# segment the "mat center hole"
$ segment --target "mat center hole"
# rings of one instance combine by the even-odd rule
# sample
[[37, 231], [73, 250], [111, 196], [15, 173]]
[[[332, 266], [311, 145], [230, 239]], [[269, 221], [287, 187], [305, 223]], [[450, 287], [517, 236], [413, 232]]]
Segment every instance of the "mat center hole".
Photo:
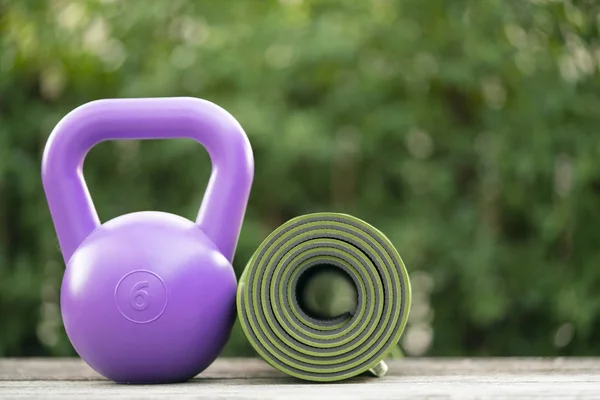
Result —
[[346, 271], [334, 265], [328, 264], [319, 264], [308, 269], [300, 275], [296, 288], [296, 295], [300, 308], [309, 316], [316, 319], [330, 319], [345, 316], [351, 316], [356, 310], [358, 299], [358, 291], [355, 284]]

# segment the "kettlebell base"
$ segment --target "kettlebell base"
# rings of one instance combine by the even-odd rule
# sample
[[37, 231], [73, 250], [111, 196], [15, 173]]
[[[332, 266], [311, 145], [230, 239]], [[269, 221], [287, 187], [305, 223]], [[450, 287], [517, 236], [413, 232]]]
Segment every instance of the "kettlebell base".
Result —
[[111, 380], [115, 383], [121, 385], [128, 385], [132, 386], [141, 385], [154, 385], [173, 384], [184, 383], [188, 381], [194, 377], [182, 379], [178, 379], [158, 380], [151, 380], [147, 381], [143, 380], [135, 381], [127, 381]]
[[131, 386], [142, 385], [154, 385], [173, 384], [184, 383], [194, 378], [198, 374], [194, 374], [194, 375], [183, 378], [171, 378], [163, 379], [141, 380], [116, 380], [108, 378], [118, 385], [127, 385]]

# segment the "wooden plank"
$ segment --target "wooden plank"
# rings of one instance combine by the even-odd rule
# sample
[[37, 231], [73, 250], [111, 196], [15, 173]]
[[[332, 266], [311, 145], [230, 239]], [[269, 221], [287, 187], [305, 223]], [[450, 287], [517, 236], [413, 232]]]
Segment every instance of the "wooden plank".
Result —
[[0, 359], [0, 399], [71, 399], [175, 399], [200, 398], [223, 399], [310, 399], [334, 399], [339, 397], [345, 400], [358, 399], [442, 399], [446, 398], [469, 399], [535, 399], [539, 398], [600, 399], [600, 359], [589, 358], [569, 359], [408, 359], [389, 362], [389, 375], [383, 378], [360, 377], [344, 383], [328, 384], [315, 384], [302, 382], [279, 373], [259, 359], [219, 359], [202, 374], [191, 381], [183, 384], [142, 386], [119, 385], [105, 380], [78, 359]]
[[[388, 376], [433, 376], [466, 375], [474, 374], [484, 376], [500, 374], [518, 374], [522, 373], [550, 375], [555, 374], [600, 374], [600, 358], [557, 358], [553, 359], [535, 358], [458, 359], [449, 358], [405, 358], [407, 359], [386, 361], [389, 367]], [[6, 359], [0, 359], [0, 381], [7, 380], [105, 380], [78, 358], [58, 359], [54, 358], [28, 359]], [[231, 358], [217, 360], [196, 379], [209, 378], [281, 378], [286, 376], [259, 359], [239, 359]]]

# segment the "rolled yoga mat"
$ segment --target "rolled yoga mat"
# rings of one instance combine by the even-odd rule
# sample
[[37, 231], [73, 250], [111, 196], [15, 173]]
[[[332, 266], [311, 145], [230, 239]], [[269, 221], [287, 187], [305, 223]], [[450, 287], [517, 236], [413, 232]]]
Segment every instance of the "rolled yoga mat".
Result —
[[254, 349], [273, 367], [297, 378], [313, 381], [339, 381], [370, 371], [379, 377], [388, 369], [382, 361], [397, 344], [406, 324], [410, 307], [411, 293], [409, 278], [401, 257], [385, 235], [364, 221], [346, 214], [330, 213], [315, 213], [294, 218], [278, 228], [267, 237], [252, 256], [240, 279], [237, 295], [237, 309], [243, 331]]

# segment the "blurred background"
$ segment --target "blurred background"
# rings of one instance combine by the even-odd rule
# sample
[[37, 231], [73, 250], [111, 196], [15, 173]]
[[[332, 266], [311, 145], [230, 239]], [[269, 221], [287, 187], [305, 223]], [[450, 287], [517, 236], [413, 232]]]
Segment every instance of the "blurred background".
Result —
[[[212, 100], [233, 114], [245, 129], [254, 148], [256, 175], [235, 262], [237, 276], [261, 241], [277, 226], [296, 215], [317, 211], [348, 212], [377, 226], [395, 243], [410, 272], [414, 295], [410, 320], [400, 345], [408, 356], [507, 356], [600, 355], [600, 118], [600, 6], [597, 1], [503, 0], [163, 0], [0, 0], [0, 356], [75, 356], [60, 319], [59, 291], [64, 268], [41, 184], [41, 156], [46, 139], [57, 122], [73, 108], [97, 98], [191, 96]], [[85, 176], [102, 221], [137, 210], [161, 210], [195, 218], [209, 176], [210, 164], [206, 151], [194, 141], [106, 142], [93, 149], [86, 160]], [[255, 355], [237, 325], [224, 356]]]

